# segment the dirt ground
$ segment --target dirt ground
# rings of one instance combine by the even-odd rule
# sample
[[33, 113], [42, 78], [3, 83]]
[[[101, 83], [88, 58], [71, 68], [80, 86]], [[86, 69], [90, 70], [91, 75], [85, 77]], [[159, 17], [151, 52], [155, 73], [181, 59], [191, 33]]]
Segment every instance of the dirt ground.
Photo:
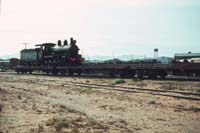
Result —
[[[58, 77], [39, 75], [21, 75], [0, 73], [0, 133], [7, 133], [66, 133], [68, 132], [77, 133], [81, 132], [86, 133], [102, 133], [106, 132], [111, 133], [176, 133], [200, 133], [200, 101], [194, 101], [154, 95], [150, 94], [118, 92], [113, 90], [98, 89], [69, 85], [65, 85], [65, 82], [69, 81], [102, 84], [111, 84], [113, 79], [107, 79], [95, 77]], [[126, 79], [124, 83], [120, 86], [129, 86], [145, 88], [171, 90], [199, 93], [200, 87], [200, 82], [172, 81], [146, 80], [139, 81], [130, 79]]]

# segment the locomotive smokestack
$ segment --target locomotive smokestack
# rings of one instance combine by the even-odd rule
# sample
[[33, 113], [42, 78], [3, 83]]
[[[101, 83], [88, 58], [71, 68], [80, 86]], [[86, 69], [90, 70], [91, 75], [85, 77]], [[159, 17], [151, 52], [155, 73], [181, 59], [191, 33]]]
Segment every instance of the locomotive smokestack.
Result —
[[74, 41], [73, 38], [70, 38], [70, 45], [72, 45]]
[[63, 45], [63, 46], [67, 46], [68, 45], [68, 41], [66, 40], [64, 40]]
[[58, 40], [58, 46], [61, 46], [62, 45], [61, 40]]

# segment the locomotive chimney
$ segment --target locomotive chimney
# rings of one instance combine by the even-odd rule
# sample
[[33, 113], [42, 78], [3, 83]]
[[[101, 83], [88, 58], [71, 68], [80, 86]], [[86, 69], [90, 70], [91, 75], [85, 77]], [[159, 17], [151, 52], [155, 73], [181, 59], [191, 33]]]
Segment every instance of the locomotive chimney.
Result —
[[155, 48], [154, 51], [154, 58], [157, 59], [158, 57], [158, 48]]
[[70, 45], [72, 45], [74, 41], [73, 38], [70, 38]]
[[61, 40], [58, 40], [58, 46], [59, 46], [63, 45], [61, 44]]
[[63, 46], [67, 46], [68, 45], [68, 41], [66, 40], [64, 40], [63, 45]]

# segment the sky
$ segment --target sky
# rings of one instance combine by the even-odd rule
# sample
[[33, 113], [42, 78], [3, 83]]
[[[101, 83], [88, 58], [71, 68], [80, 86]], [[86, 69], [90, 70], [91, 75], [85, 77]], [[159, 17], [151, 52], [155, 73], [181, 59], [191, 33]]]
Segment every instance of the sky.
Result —
[[34, 45], [47, 42], [51, 42], [55, 43], [59, 40], [69, 39], [71, 37], [77, 40], [77, 43], [80, 48], [82, 53], [89, 56], [100, 55], [114, 56], [131, 54], [132, 55], [138, 55], [153, 56], [153, 49], [158, 47], [160, 56], [172, 56], [176, 53], [184, 53], [189, 51], [194, 52], [200, 52], [200, 0], [72, 0], [1, 0], [0, 33], [0, 56], [8, 55], [17, 53], [24, 48], [23, 43], [28, 43], [28, 48], [34, 48]]

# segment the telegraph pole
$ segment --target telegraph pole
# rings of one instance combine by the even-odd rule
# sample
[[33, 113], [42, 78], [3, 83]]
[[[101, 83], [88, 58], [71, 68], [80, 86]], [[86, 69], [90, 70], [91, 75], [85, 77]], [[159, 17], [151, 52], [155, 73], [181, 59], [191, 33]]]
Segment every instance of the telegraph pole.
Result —
[[25, 45], [25, 49], [27, 49], [27, 47], [28, 43], [23, 43], [21, 44]]
[[2, 4], [1, 0], [0, 1], [0, 17], [1, 15], [1, 8]]

